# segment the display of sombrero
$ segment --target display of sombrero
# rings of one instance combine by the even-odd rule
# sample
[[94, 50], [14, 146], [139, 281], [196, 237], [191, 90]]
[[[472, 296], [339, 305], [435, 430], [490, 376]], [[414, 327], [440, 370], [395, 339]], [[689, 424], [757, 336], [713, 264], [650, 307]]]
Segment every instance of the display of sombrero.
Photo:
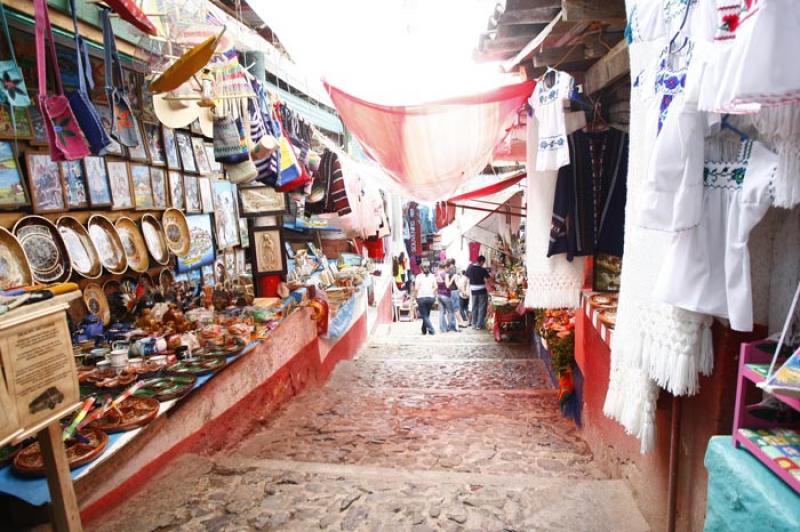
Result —
[[207, 39], [191, 48], [180, 57], [159, 76], [150, 83], [150, 91], [153, 95], [175, 90], [191, 78], [207, 65], [213, 56], [226, 28], [224, 27], [218, 35], [208, 37]]
[[36, 215], [30, 215], [22, 218], [14, 225], [13, 232], [21, 244], [31, 270], [34, 280], [41, 283], [51, 283], [68, 281], [72, 271], [71, 262], [63, 240], [56, 226], [47, 219]]
[[95, 214], [90, 217], [87, 223], [88, 232], [94, 243], [103, 266], [112, 274], [121, 274], [127, 269], [128, 263], [119, 233], [112, 222], [106, 217], [100, 214]]
[[127, 217], [122, 217], [116, 220], [115, 226], [121, 240], [130, 269], [138, 273], [145, 272], [149, 267], [149, 257], [145, 241], [138, 227], [134, 221]]
[[102, 273], [103, 267], [98, 252], [86, 228], [74, 217], [66, 215], [60, 217], [56, 223], [70, 257], [73, 270], [83, 277], [90, 279], [98, 279]]
[[20, 243], [13, 234], [4, 228], [0, 227], [0, 290], [5, 290], [33, 284], [33, 277], [30, 266]]
[[162, 218], [162, 222], [167, 246], [172, 253], [179, 257], [183, 257], [187, 255], [191, 248], [190, 233], [188, 223], [185, 215], [180, 209], [170, 208], [165, 211]]
[[83, 299], [89, 311], [101, 318], [105, 325], [109, 324], [111, 320], [110, 309], [107, 297], [102, 287], [96, 283], [88, 283], [83, 289]]
[[162, 225], [156, 217], [149, 213], [142, 216], [141, 221], [142, 234], [148, 250], [153, 259], [160, 265], [166, 265], [169, 261], [169, 253]]

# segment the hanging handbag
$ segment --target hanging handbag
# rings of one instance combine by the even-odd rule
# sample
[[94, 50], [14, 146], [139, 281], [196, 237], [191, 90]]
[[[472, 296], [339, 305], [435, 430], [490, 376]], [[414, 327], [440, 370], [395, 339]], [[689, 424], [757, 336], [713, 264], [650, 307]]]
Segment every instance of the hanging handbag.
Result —
[[105, 74], [105, 89], [112, 113], [111, 136], [124, 146], [131, 148], [139, 147], [139, 138], [137, 122], [130, 103], [122, 74], [122, 69], [110, 19], [110, 11], [104, 8], [99, 11], [104, 36]]
[[[73, 160], [82, 158], [90, 154], [86, 140], [77, 122], [70, 106], [69, 101], [64, 94], [58, 63], [55, 43], [50, 23], [46, 0], [34, 0], [35, 16], [35, 37], [38, 83], [38, 103], [42, 116], [49, 143], [51, 159], [55, 161]], [[47, 58], [48, 54], [52, 63], [57, 94], [51, 96], [47, 94]]]
[[249, 151], [245, 138], [244, 125], [238, 113], [228, 100], [223, 100], [222, 106], [217, 106], [214, 111], [213, 134], [214, 157], [217, 162], [228, 164], [237, 164], [249, 159]]
[[91, 74], [88, 52], [86, 45], [79, 33], [76, 13], [75, 0], [69, 0], [73, 21], [77, 71], [79, 84], [77, 90], [67, 92], [67, 97], [83, 132], [89, 144], [92, 153], [96, 155], [104, 155], [112, 141], [104, 129], [96, 109], [89, 96], [87, 88], [92, 90], [94, 83]]
[[[27, 107], [31, 105], [31, 101], [26, 86], [22, 72], [17, 62], [13, 42], [12, 42], [5, 12], [2, 2], [0, 2], [0, 17], [2, 20], [3, 31], [6, 38], [11, 60], [0, 60], [0, 103], [7, 104], [12, 107]], [[12, 111], [10, 114], [13, 121], [15, 116]]]

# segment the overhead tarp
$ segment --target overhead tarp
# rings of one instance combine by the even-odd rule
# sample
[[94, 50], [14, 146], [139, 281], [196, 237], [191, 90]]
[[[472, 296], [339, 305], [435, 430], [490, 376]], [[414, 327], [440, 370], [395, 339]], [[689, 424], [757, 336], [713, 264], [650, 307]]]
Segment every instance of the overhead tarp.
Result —
[[500, 179], [475, 189], [464, 192], [452, 197], [447, 201], [451, 202], [462, 201], [479, 198], [491, 195], [506, 189], [516, 184], [526, 177], [527, 173], [523, 171], [516, 172], [510, 177]]
[[526, 82], [475, 95], [410, 106], [385, 106], [362, 100], [326, 83], [326, 87], [337, 110], [345, 125], [359, 141], [368, 155], [380, 164], [410, 197], [422, 201], [434, 201], [449, 197], [457, 191], [464, 181], [478, 174], [491, 159], [493, 149], [504, 137], [517, 115], [517, 111], [531, 95], [535, 82]]

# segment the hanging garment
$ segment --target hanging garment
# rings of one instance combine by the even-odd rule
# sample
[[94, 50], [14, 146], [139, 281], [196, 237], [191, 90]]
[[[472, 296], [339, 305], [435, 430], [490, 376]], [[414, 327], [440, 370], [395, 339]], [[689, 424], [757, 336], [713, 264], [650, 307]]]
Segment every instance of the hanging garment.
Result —
[[118, 142], [124, 146], [131, 148], [139, 146], [139, 137], [137, 121], [128, 97], [128, 90], [123, 77], [121, 63], [116, 45], [116, 41], [108, 9], [100, 9], [100, 17], [104, 39], [104, 63], [105, 89], [112, 115], [111, 136]]
[[538, 124], [538, 152], [536, 160], [536, 171], [556, 170], [565, 165], [569, 164], [569, 152], [566, 135], [564, 103], [571, 95], [574, 85], [574, 79], [567, 73], [553, 70], [549, 70], [537, 84], [530, 101]]
[[[528, 167], [526, 203], [526, 265], [528, 285], [525, 300], [525, 307], [529, 309], [550, 308], [574, 308], [579, 306], [579, 297], [583, 282], [583, 272], [584, 262], [580, 260], [571, 262], [563, 256], [547, 257], [548, 252], [552, 210], [558, 173], [556, 171], [536, 172], [532, 171], [536, 166], [539, 125], [534, 117], [528, 121]], [[567, 122], [576, 122], [569, 129], [573, 130], [585, 126], [585, 117], [582, 112], [568, 115]]]
[[625, 183], [627, 176], [628, 152], [628, 135], [620, 130], [610, 129], [604, 132], [590, 133], [579, 130], [568, 136], [570, 164], [559, 169], [554, 199], [548, 257], [564, 253], [570, 261], [575, 257], [592, 255], [600, 250], [621, 257], [624, 225]]
[[774, 205], [783, 208], [792, 208], [800, 203], [800, 104], [796, 103], [782, 106], [764, 107], [754, 118], [754, 126], [758, 131], [759, 137], [776, 151], [779, 157], [778, 168], [775, 179], [775, 196]]
[[627, 24], [625, 30], [625, 36], [628, 44], [653, 41], [664, 36], [666, 30], [664, 26], [662, 0], [628, 0], [626, 3], [626, 14]]
[[750, 232], [765, 214], [772, 201], [772, 188], [778, 157], [761, 144], [753, 141], [744, 141], [736, 161], [706, 161], [704, 170], [703, 213], [700, 224], [691, 230], [674, 235], [655, 288], [655, 299], [686, 309], [729, 319], [731, 328], [738, 331], [752, 331], [753, 316], [749, 251], [747, 246]]
[[343, 173], [338, 157], [334, 152], [326, 149], [321, 158], [319, 174], [322, 180], [328, 184], [328, 188], [325, 197], [325, 212], [336, 213], [340, 216], [344, 216], [352, 212], [347, 195]]

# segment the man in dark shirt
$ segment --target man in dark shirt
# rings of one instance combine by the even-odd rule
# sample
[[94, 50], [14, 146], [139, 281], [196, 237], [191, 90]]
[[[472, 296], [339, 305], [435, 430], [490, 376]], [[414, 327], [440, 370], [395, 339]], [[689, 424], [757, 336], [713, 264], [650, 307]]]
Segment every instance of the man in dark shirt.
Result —
[[470, 289], [472, 301], [472, 323], [473, 329], [478, 330], [485, 328], [486, 315], [488, 304], [488, 294], [485, 281], [491, 277], [490, 273], [484, 266], [486, 259], [482, 255], [466, 269], [466, 275], [470, 283]]

